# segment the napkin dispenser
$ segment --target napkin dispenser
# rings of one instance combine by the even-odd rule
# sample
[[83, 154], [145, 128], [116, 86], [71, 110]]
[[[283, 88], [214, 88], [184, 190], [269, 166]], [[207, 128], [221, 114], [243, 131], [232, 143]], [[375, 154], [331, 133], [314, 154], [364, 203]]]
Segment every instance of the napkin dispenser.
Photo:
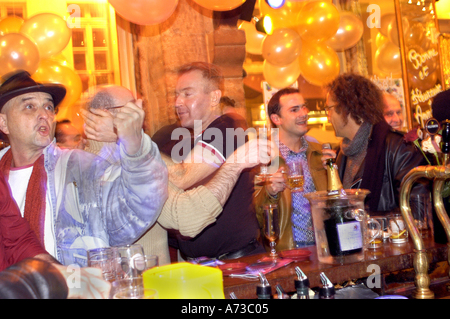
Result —
[[206, 266], [196, 265], [188, 263], [176, 263], [172, 264], [153, 268], [143, 273], [144, 288], [149, 288], [157, 290], [159, 299], [224, 299], [222, 271], [216, 268]]

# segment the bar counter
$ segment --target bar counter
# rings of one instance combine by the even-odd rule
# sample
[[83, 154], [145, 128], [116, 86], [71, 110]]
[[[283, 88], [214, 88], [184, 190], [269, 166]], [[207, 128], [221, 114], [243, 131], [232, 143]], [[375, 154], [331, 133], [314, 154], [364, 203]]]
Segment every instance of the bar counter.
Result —
[[[365, 260], [355, 263], [338, 265], [321, 263], [317, 260], [316, 246], [305, 248], [312, 253], [305, 261], [295, 261], [286, 266], [269, 273], [265, 275], [272, 288], [272, 294], [276, 295], [275, 285], [280, 284], [286, 292], [291, 293], [295, 292], [294, 280], [298, 278], [294, 267], [299, 266], [309, 279], [311, 288], [322, 286], [319, 273], [324, 272], [329, 279], [336, 285], [349, 281], [353, 281], [375, 275], [375, 269], [379, 269], [381, 276], [381, 286], [372, 289], [380, 295], [391, 294], [397, 294], [409, 297], [414, 289], [414, 276], [413, 261], [415, 256], [413, 244], [410, 237], [408, 242], [403, 244], [393, 244], [386, 241], [381, 248], [374, 250], [369, 249], [365, 254]], [[450, 292], [446, 291], [449, 280], [448, 245], [436, 243], [431, 239], [424, 239], [424, 243], [429, 259], [429, 273], [431, 281], [430, 289], [435, 293], [435, 298], [445, 298], [450, 296]], [[256, 299], [256, 287], [260, 281], [224, 276], [224, 290], [225, 298], [230, 298], [230, 292], [234, 293], [238, 299]], [[269, 254], [263, 254], [245, 257], [227, 262], [231, 263], [242, 262], [251, 265]], [[378, 265], [379, 267], [370, 265]]]

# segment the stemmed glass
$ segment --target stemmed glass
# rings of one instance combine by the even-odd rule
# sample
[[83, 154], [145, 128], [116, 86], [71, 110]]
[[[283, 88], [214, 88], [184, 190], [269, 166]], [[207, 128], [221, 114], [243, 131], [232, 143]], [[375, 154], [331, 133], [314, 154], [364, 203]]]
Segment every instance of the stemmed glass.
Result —
[[[261, 163], [260, 166], [260, 173], [256, 175], [257, 185], [262, 185], [270, 179], [271, 174], [268, 173], [268, 165], [266, 164]], [[258, 138], [261, 139], [267, 140], [268, 138], [268, 130], [266, 126], [264, 124], [264, 127], [260, 128], [259, 127], [259, 131]]]
[[278, 255], [275, 248], [276, 244], [276, 240], [278, 239], [280, 233], [279, 218], [279, 212], [277, 204], [268, 204], [263, 206], [264, 228], [264, 234], [266, 238], [270, 241], [270, 245], [271, 251], [269, 256], [274, 260], [278, 259]]

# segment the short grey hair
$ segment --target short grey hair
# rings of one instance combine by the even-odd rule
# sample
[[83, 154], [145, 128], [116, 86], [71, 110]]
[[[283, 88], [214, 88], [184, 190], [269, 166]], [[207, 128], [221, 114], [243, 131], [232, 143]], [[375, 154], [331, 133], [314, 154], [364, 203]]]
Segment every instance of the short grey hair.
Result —
[[113, 96], [105, 90], [100, 90], [89, 100], [87, 104], [87, 108], [101, 109], [105, 109], [110, 108], [115, 106], [115, 100]]

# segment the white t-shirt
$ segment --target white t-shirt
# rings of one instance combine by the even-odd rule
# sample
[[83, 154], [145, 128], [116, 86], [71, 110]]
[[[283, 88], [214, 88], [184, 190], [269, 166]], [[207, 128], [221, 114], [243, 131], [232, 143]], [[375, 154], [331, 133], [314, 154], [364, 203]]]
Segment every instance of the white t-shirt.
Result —
[[[12, 191], [12, 194], [16, 202], [19, 207], [22, 217], [24, 217], [24, 213], [26, 196], [27, 187], [33, 170], [33, 166], [25, 166], [27, 167], [13, 168], [10, 169], [9, 177], [8, 181]], [[44, 236], [44, 243], [46, 251], [55, 258], [55, 243], [53, 233], [51, 204], [48, 193], [46, 196], [46, 209], [45, 213]]]

